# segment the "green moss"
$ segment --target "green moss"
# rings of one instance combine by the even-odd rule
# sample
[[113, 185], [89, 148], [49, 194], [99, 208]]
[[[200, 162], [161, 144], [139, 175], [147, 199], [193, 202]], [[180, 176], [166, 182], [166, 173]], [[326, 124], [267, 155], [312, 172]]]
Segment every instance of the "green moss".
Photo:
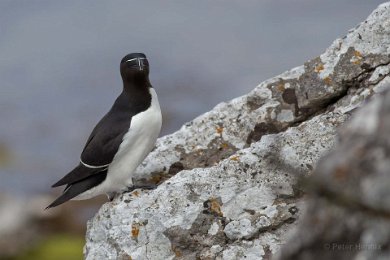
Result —
[[85, 241], [83, 237], [74, 236], [68, 235], [55, 235], [47, 238], [35, 248], [28, 251], [17, 257], [11, 260], [53, 260], [74, 260], [83, 259], [83, 248]]

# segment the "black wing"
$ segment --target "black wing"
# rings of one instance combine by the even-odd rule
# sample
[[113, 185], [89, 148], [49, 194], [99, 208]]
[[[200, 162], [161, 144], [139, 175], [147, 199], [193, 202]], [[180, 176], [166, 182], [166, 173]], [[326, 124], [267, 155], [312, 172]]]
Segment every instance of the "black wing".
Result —
[[110, 164], [112, 161], [119, 148], [119, 147], [123, 140], [123, 136], [128, 132], [130, 126], [131, 120], [132, 115], [123, 111], [117, 111], [120, 109], [112, 109], [107, 113], [95, 127], [92, 132], [83, 150], [80, 158], [83, 163], [96, 167]]
[[55, 187], [67, 184], [72, 184], [77, 182], [106, 169], [107, 167], [112, 161], [119, 148], [124, 136], [129, 129], [132, 116], [128, 111], [128, 106], [126, 106], [126, 98], [122, 95], [120, 95], [110, 110], [98, 123], [93, 130], [87, 141], [80, 158], [82, 162], [73, 170], [52, 186]]
[[110, 110], [98, 123], [93, 130], [87, 141], [80, 158], [82, 162], [78, 166], [59, 181], [51, 187], [55, 187], [67, 184], [70, 185], [78, 182], [98, 173], [106, 170], [108, 166], [112, 161], [117, 152], [125, 134], [129, 131], [132, 116], [147, 109], [150, 105], [151, 101], [151, 95], [140, 103], [136, 100], [132, 100], [124, 91], [119, 97], [118, 97]]
[[151, 104], [151, 96], [148, 89], [146, 93], [130, 96], [124, 92], [118, 97], [110, 111], [103, 117], [93, 130], [85, 146], [81, 155], [81, 161], [86, 164], [97, 167], [107, 165], [111, 163], [123, 140], [123, 136], [127, 133], [130, 127], [131, 119], [134, 115], [146, 110]]

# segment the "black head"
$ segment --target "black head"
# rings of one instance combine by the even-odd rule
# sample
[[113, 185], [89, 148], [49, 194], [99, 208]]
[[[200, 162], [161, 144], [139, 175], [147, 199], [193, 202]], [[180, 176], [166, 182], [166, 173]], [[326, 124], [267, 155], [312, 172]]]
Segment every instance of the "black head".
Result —
[[120, 71], [123, 81], [129, 83], [135, 83], [145, 81], [149, 82], [148, 78], [149, 72], [149, 63], [144, 53], [132, 53], [127, 55], [121, 60], [120, 67]]

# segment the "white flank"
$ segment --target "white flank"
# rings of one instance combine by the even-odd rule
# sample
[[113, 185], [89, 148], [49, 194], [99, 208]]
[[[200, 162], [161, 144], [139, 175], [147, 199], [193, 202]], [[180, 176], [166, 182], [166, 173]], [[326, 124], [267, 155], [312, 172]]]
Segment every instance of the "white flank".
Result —
[[74, 200], [79, 200], [91, 198], [97, 195], [107, 193], [120, 191], [132, 185], [132, 177], [134, 172], [137, 167], [145, 158], [153, 148], [161, 129], [162, 121], [162, 117], [157, 95], [154, 89], [150, 87], [150, 93], [152, 97], [151, 105], [147, 110], [132, 117], [129, 130], [124, 136], [118, 151], [109, 167], [106, 179], [99, 185], [75, 197]]

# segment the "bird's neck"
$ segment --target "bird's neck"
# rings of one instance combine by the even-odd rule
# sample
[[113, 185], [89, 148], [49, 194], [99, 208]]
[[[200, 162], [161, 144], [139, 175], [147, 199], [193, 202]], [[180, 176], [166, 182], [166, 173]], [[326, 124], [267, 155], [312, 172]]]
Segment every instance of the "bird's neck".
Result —
[[123, 91], [131, 96], [145, 95], [145, 93], [149, 93], [149, 88], [153, 87], [152, 86], [149, 81], [149, 78], [148, 80], [138, 81], [140, 82], [134, 81], [123, 81]]
[[152, 87], [149, 81], [149, 80], [144, 81], [142, 82], [128, 82], [124, 81], [123, 88], [120, 99], [124, 101], [123, 105], [124, 104], [133, 108], [133, 109], [143, 111], [144, 107], [148, 107], [150, 103], [151, 99], [150, 88]]
[[146, 90], [150, 88], [151, 86], [151, 84], [148, 77], [138, 76], [140, 77], [135, 76], [134, 77], [123, 79], [123, 89], [125, 92], [132, 93], [136, 93], [140, 91], [141, 90]]

